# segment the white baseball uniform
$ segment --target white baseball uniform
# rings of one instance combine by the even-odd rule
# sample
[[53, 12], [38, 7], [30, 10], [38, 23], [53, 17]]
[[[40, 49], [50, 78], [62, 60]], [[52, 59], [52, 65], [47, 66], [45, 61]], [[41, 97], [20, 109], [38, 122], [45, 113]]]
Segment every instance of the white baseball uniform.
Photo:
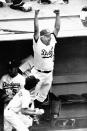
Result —
[[[21, 109], [24, 108], [29, 108], [34, 109], [34, 104], [32, 100], [31, 101], [30, 92], [28, 90], [24, 89], [20, 89], [20, 90], [13, 98], [9, 103], [5, 109], [4, 110], [4, 118], [5, 122], [4, 129], [6, 131], [8, 129], [7, 125], [9, 126], [10, 124], [10, 127], [13, 127], [18, 131], [29, 131], [28, 127], [32, 126], [33, 118], [32, 118], [28, 115], [24, 115], [21, 113]], [[12, 128], [8, 128], [10, 129]]]
[[[25, 82], [25, 77], [19, 74], [13, 78], [8, 75], [10, 74], [7, 74], [3, 76], [2, 77], [0, 81], [0, 89], [2, 89], [6, 86], [5, 85], [11, 84], [9, 85], [15, 84], [16, 85], [20, 85], [20, 88], [24, 88]], [[12, 89], [6, 89], [6, 93], [11, 99], [12, 95]]]
[[49, 91], [50, 90], [53, 78], [54, 61], [54, 52], [56, 41], [54, 34], [51, 34], [51, 40], [49, 45], [47, 45], [43, 44], [41, 40], [40, 41], [40, 37], [37, 42], [36, 42], [33, 37], [33, 43], [34, 59], [34, 67], [31, 71], [32, 74], [35, 75], [36, 75], [36, 77], [40, 79], [40, 82], [37, 84], [36, 89], [35, 91], [36, 95], [38, 101], [43, 102], [46, 98]]

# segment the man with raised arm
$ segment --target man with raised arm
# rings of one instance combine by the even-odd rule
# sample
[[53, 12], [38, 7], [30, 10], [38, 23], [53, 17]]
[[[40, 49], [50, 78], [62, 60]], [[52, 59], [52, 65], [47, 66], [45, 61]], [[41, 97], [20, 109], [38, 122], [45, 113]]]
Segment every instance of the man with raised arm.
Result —
[[56, 15], [55, 19], [55, 23], [53, 32], [49, 32], [51, 31], [48, 29], [42, 29], [40, 32], [39, 28], [39, 25], [38, 20], [39, 10], [35, 10], [34, 25], [34, 32], [33, 43], [34, 59], [34, 66], [32, 70], [31, 69], [31, 73], [34, 75], [38, 75], [37, 76], [40, 80], [36, 87], [35, 91], [33, 92], [34, 94], [35, 92], [36, 98], [39, 102], [44, 102], [45, 104], [47, 96], [51, 87], [53, 78], [54, 61], [54, 54], [55, 46], [57, 42], [57, 36], [60, 29], [60, 11], [58, 10], [54, 10], [55, 15]]

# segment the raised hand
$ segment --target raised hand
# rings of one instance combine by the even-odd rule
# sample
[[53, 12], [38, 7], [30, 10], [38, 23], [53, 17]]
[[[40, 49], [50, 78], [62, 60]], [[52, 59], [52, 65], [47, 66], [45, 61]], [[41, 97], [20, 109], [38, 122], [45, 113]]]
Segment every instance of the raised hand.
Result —
[[55, 15], [56, 14], [59, 14], [60, 12], [60, 10], [56, 10], [58, 9], [54, 10]]
[[38, 9], [39, 10], [35, 10], [35, 14], [38, 15], [40, 10]]

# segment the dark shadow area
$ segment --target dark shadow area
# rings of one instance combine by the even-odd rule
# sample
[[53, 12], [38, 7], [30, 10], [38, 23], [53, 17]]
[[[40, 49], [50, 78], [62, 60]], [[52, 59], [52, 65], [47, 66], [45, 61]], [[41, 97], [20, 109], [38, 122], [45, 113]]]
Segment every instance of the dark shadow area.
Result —
[[4, 103], [1, 99], [0, 101], [0, 131], [4, 131], [4, 122], [3, 124], [4, 120], [3, 115], [4, 111], [3, 113], [4, 109]]
[[18, 61], [20, 63], [21, 60], [27, 57], [32, 54], [33, 54], [32, 47], [32, 40], [23, 40], [19, 41], [10, 41], [0, 42], [0, 77], [5, 73], [7, 72], [7, 65], [9, 61], [10, 60], [14, 59]]
[[83, 74], [87, 72], [87, 37], [74, 37], [72, 38], [64, 38], [58, 39], [58, 45], [56, 45], [55, 52], [55, 62], [54, 71], [54, 75], [65, 75], [78, 74], [82, 73]]

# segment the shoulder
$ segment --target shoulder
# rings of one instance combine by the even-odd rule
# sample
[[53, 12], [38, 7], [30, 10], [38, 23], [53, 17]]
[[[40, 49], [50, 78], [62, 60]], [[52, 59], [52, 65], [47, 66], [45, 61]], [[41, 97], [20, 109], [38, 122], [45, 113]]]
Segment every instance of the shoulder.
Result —
[[21, 89], [18, 93], [18, 97], [22, 98], [22, 102], [26, 102], [26, 104], [28, 100], [29, 102], [31, 97], [30, 96], [30, 92], [29, 91], [25, 89]]
[[20, 89], [19, 92], [20, 93], [22, 93], [22, 95], [30, 95], [30, 92], [27, 90], [23, 88], [24, 89]]
[[25, 95], [26, 95], [25, 89], [20, 89], [19, 92], [14, 96], [17, 97], [15, 96], [21, 97]]
[[53, 33], [51, 33], [51, 37], [55, 39], [56, 41], [57, 39], [57, 38], [55, 34]]
[[1, 78], [1, 80], [4, 79], [8, 78], [9, 76], [7, 73], [5, 76], [4, 74]]

